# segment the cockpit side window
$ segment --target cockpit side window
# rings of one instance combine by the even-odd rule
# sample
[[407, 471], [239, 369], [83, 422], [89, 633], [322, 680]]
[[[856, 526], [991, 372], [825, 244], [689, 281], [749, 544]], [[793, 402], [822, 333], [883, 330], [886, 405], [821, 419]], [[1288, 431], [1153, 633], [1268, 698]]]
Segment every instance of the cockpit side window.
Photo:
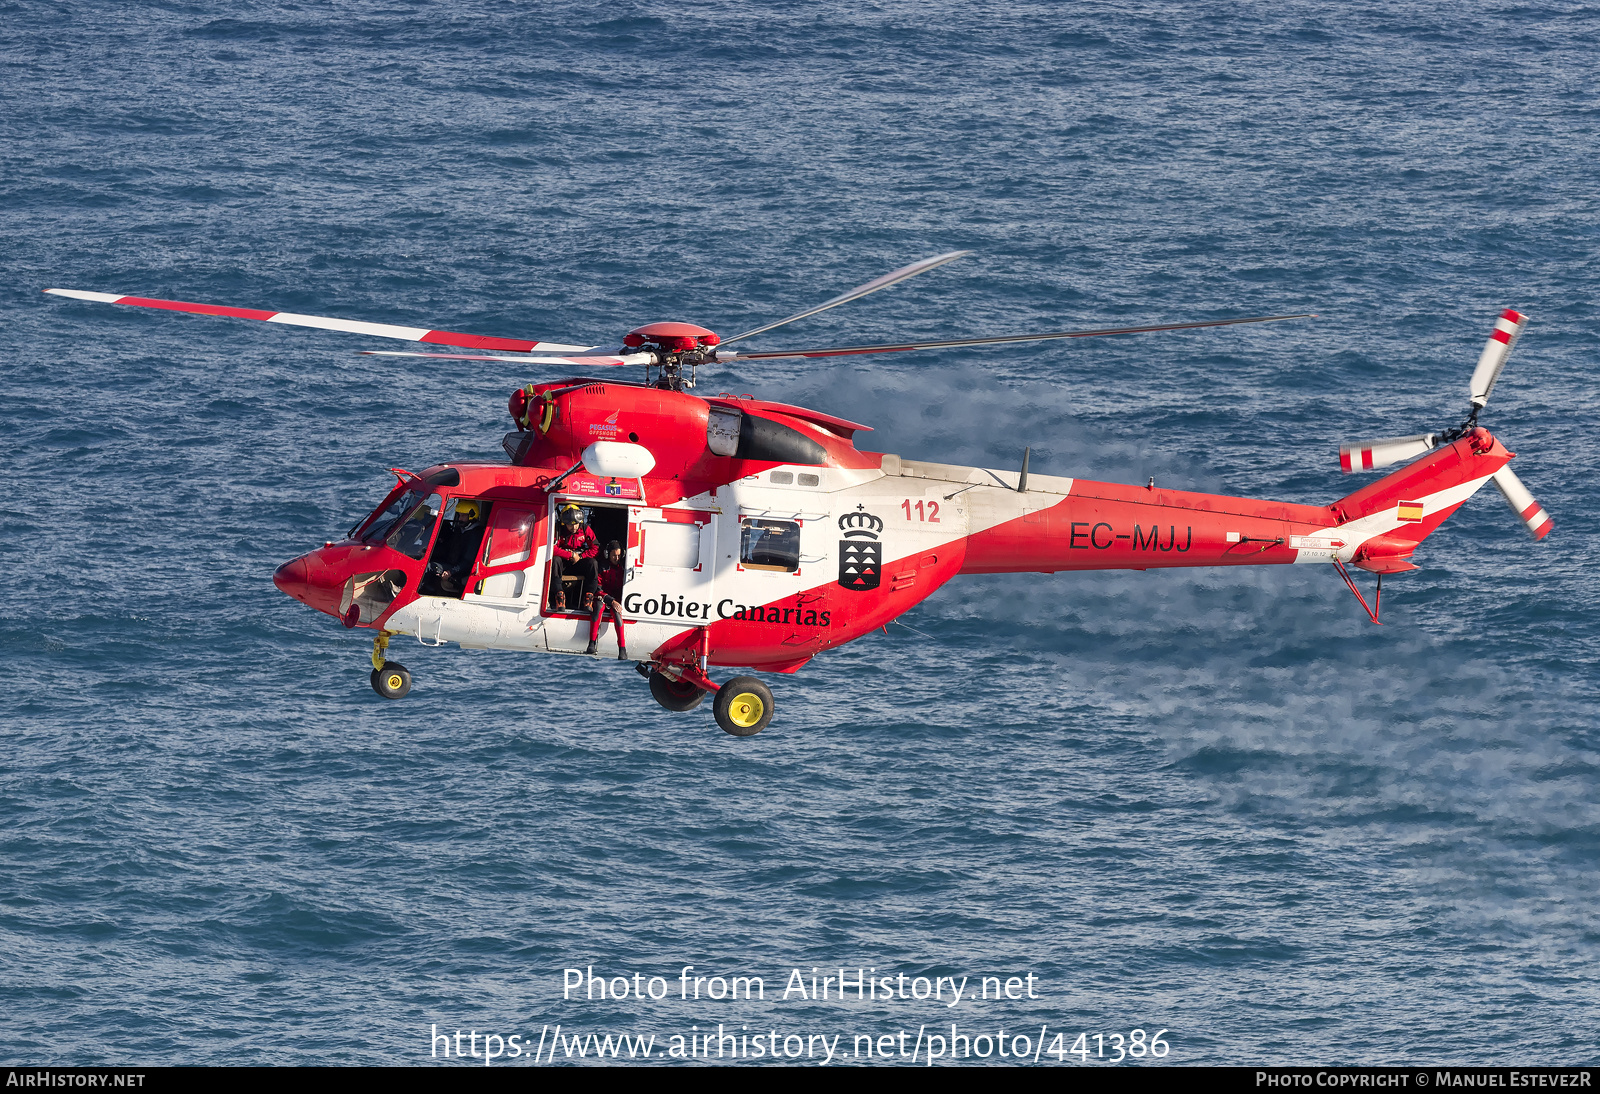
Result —
[[387, 537], [387, 545], [415, 560], [421, 560], [425, 555], [443, 504], [442, 495], [435, 493], [429, 495], [426, 500], [412, 510], [394, 532]]
[[483, 563], [489, 568], [526, 561], [531, 557], [536, 516], [531, 508], [510, 506], [498, 502], [493, 508], [482, 554]]
[[[382, 506], [368, 518], [357, 525], [358, 530], [365, 524], [365, 530], [361, 537], [362, 541], [372, 543], [380, 542], [396, 527], [398, 523], [422, 498], [420, 490], [412, 489], [400, 492], [393, 500]], [[356, 530], [352, 529], [352, 538]]]

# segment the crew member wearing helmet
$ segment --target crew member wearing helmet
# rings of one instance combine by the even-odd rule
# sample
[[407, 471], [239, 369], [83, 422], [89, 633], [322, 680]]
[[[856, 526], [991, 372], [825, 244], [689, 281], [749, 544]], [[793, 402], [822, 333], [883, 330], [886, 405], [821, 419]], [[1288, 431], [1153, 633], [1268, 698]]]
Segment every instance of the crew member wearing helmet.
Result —
[[596, 654], [599, 631], [605, 613], [609, 608], [615, 627], [619, 649], [618, 660], [627, 660], [624, 626], [620, 611], [620, 602], [625, 576], [624, 553], [618, 540], [609, 540], [600, 555], [599, 594], [593, 609], [589, 641], [586, 653], [591, 655]]
[[484, 512], [486, 506], [478, 501], [459, 499], [454, 502], [453, 514], [440, 530], [419, 590], [426, 595], [461, 596], [485, 529]]
[[552, 581], [550, 605], [552, 611], [567, 611], [563, 579], [568, 575], [582, 577], [581, 602], [583, 611], [593, 610], [598, 573], [596, 558], [599, 552], [599, 544], [594, 533], [587, 523], [583, 509], [577, 505], [569, 503], [563, 506], [558, 516], [558, 528], [552, 557]]

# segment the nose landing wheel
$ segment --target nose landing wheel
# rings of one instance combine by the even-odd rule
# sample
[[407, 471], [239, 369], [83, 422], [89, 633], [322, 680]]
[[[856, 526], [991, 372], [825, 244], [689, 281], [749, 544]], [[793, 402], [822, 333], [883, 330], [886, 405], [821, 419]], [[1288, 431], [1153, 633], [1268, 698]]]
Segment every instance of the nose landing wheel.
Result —
[[408, 670], [400, 663], [385, 661], [382, 667], [371, 671], [371, 685], [377, 694], [388, 699], [401, 699], [408, 693], [412, 685], [412, 677]]
[[391, 632], [380, 631], [374, 636], [371, 658], [373, 668], [370, 679], [373, 690], [379, 695], [387, 699], [400, 699], [409, 693], [412, 685], [412, 676], [402, 664], [389, 661], [385, 658]]

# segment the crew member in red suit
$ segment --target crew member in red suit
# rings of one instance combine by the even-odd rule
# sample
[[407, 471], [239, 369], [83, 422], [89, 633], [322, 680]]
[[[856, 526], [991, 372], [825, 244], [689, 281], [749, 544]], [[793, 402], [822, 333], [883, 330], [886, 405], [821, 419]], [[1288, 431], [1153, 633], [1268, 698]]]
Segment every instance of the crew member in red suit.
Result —
[[567, 611], [563, 580], [568, 575], [581, 577], [581, 601], [584, 612], [593, 609], [598, 572], [596, 561], [599, 550], [597, 538], [585, 520], [584, 512], [577, 504], [568, 504], [562, 508], [558, 518], [558, 530], [552, 555], [551, 611]]
[[619, 649], [618, 660], [627, 660], [624, 627], [621, 612], [621, 598], [625, 577], [624, 554], [618, 541], [610, 540], [600, 555], [599, 586], [599, 596], [594, 606], [591, 621], [590, 638], [586, 652], [592, 655], [597, 653], [597, 640], [605, 612], [609, 608], [615, 627]]

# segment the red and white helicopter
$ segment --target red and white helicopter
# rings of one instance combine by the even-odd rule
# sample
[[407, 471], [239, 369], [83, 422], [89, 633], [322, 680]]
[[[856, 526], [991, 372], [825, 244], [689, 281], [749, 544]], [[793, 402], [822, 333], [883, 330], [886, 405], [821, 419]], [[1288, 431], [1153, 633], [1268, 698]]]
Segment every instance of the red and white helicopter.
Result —
[[[818, 411], [741, 396], [693, 394], [697, 365], [836, 356], [1215, 327], [1305, 317], [1283, 316], [801, 350], [733, 351], [729, 345], [833, 308], [970, 254], [960, 250], [915, 262], [791, 317], [728, 338], [684, 322], [640, 326], [610, 348], [492, 337], [278, 312], [63, 289], [44, 291], [75, 299], [258, 320], [498, 353], [367, 352], [592, 370], [605, 365], [643, 368], [644, 382], [579, 376], [517, 388], [508, 405], [517, 429], [504, 437], [506, 464], [452, 463], [397, 475], [388, 496], [344, 537], [281, 565], [273, 579], [280, 590], [346, 625], [373, 631], [371, 685], [379, 695], [397, 700], [411, 689], [411, 674], [386, 656], [391, 638], [411, 634], [423, 644], [581, 654], [590, 647], [591, 615], [555, 607], [551, 560], [558, 510], [579, 505], [598, 539], [626, 545], [621, 621], [654, 697], [669, 710], [689, 710], [714, 693], [717, 724], [737, 737], [761, 732], [773, 715], [772, 691], [759, 679], [740, 675], [720, 685], [707, 675], [713, 665], [792, 674], [816, 655], [886, 625], [959, 574], [1330, 563], [1377, 623], [1383, 575], [1412, 570], [1415, 547], [1485, 483], [1494, 482], [1536, 539], [1548, 534], [1552, 521], [1507, 466], [1513, 455], [1476, 422], [1527, 319], [1514, 310], [1503, 311], [1472, 375], [1466, 421], [1440, 432], [1342, 447], [1344, 472], [1407, 465], [1325, 507], [1028, 474], [1028, 453], [1016, 471], [949, 465], [859, 450], [853, 439], [868, 426]], [[1370, 608], [1350, 576], [1349, 565], [1379, 575]], [[601, 627], [601, 653], [620, 653], [613, 623]], [[457, 568], [448, 583], [439, 578], [446, 543]], [[459, 543], [457, 511], [479, 513]]]

